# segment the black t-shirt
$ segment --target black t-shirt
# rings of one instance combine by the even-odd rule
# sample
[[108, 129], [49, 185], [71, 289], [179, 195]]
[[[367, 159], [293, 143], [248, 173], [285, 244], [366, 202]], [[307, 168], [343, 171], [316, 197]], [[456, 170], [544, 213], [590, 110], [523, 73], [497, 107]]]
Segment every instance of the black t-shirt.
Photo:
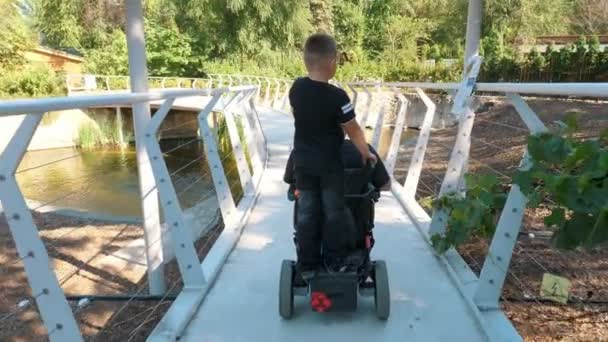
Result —
[[355, 112], [348, 96], [345, 91], [328, 83], [315, 81], [307, 77], [296, 79], [289, 92], [289, 97], [295, 119], [294, 158], [295, 168], [314, 175], [319, 175], [327, 170], [342, 169], [341, 147], [344, 140], [344, 133], [341, 125], [355, 118]]
[[[341, 153], [344, 165], [344, 168], [363, 168], [363, 163], [360, 152], [354, 144], [350, 140], [346, 140], [341, 149]], [[370, 181], [376, 188], [380, 188], [390, 181], [390, 177], [380, 157], [375, 149], [369, 145], [370, 152], [376, 156], [378, 161], [373, 169]], [[294, 184], [295, 180], [293, 154], [292, 152], [289, 157], [284, 175], [284, 181], [289, 184]]]

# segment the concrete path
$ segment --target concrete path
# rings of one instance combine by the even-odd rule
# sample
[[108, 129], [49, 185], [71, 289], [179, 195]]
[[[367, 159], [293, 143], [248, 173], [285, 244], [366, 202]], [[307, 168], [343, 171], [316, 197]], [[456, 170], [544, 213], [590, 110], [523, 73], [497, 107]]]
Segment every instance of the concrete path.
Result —
[[262, 180], [262, 192], [240, 240], [224, 266], [214, 286], [190, 323], [180, 341], [214, 342], [361, 341], [485, 341], [484, 334], [448, 275], [392, 194], [386, 192], [377, 206], [375, 236], [377, 241], [372, 258], [387, 260], [391, 292], [391, 316], [387, 322], [378, 321], [373, 313], [373, 298], [360, 298], [358, 311], [351, 314], [316, 314], [308, 307], [306, 298], [296, 297], [295, 317], [289, 321], [282, 320], [278, 313], [278, 286], [281, 260], [286, 258], [295, 259], [295, 251], [292, 241], [292, 203], [286, 200], [286, 185], [281, 182], [293, 135], [293, 125], [291, 119], [283, 113], [268, 111], [259, 114], [268, 143], [270, 160]]

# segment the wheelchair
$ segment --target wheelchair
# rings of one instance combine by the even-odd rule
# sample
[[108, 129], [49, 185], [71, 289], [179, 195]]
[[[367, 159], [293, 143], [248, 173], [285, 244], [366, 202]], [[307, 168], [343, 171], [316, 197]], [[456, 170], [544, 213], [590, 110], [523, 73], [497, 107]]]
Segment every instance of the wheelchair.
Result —
[[[372, 166], [368, 165], [363, 168], [357, 169], [345, 169], [345, 203], [353, 217], [355, 224], [355, 248], [356, 262], [350, 266], [347, 271], [336, 272], [325, 263], [320, 267], [312, 278], [302, 281], [301, 276], [297, 274], [295, 260], [282, 260], [279, 289], [279, 313], [284, 320], [293, 318], [295, 296], [309, 296], [311, 309], [316, 312], [354, 312], [357, 308], [359, 296], [374, 297], [376, 317], [382, 320], [388, 319], [390, 314], [390, 298], [388, 274], [386, 262], [382, 260], [371, 260], [370, 253], [375, 243], [373, 235], [375, 205], [380, 197], [380, 191], [373, 186], [369, 181], [372, 170]], [[294, 229], [297, 218], [297, 191], [292, 184], [287, 196], [294, 201]], [[297, 249], [297, 240], [294, 232], [294, 242]]]

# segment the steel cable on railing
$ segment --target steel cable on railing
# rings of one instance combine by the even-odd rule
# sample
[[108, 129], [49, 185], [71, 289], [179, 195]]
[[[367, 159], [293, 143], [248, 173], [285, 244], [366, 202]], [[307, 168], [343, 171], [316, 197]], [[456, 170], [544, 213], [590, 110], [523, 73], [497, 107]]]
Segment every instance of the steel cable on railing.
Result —
[[[119, 317], [119, 316], [133, 300], [143, 292], [147, 286], [147, 284], [145, 281], [128, 300], [111, 316], [115, 317]], [[207, 176], [211, 176], [210, 169], [206, 169], [201, 176], [196, 182], [199, 182]], [[177, 195], [178, 198], [187, 191], [191, 189], [191, 186], [181, 190]], [[220, 162], [223, 164], [228, 158], [232, 157], [232, 154], [228, 154], [222, 158]], [[153, 242], [149, 245], [155, 245], [162, 241], [162, 237]], [[169, 226], [165, 234], [169, 234], [174, 228], [173, 226]], [[95, 341], [102, 331], [109, 327], [104, 327], [104, 329], [98, 333], [94, 339]], [[140, 253], [139, 257], [144, 257], [145, 250]], [[168, 290], [164, 297], [166, 298], [167, 295], [171, 293]], [[113, 328], [116, 324], [112, 324], [109, 328]], [[119, 324], [124, 324], [123, 322], [119, 322]], [[211, 190], [210, 193], [214, 193]], [[214, 195], [210, 195], [210, 197]]]
[[486, 122], [492, 124], [509, 128], [525, 132], [528, 134], [529, 134], [529, 130], [525, 128], [511, 125], [490, 120], [481, 118], [480, 119], [478, 115], [475, 119], [475, 121], [477, 121]]
[[[78, 193], [89, 187], [85, 184], [78, 189], [41, 204], [31, 210], [37, 210], [68, 197]], [[19, 302], [18, 309], [15, 313], [8, 314], [1, 318], [0, 322], [3, 322], [10, 318], [14, 317], [21, 309], [25, 309], [29, 307], [31, 303], [31, 300], [25, 299]], [[190, 184], [189, 187], [178, 193], [178, 197], [183, 193], [193, 187], [197, 183], [204, 179], [208, 174], [208, 169], [204, 174], [195, 181]], [[80, 267], [64, 277], [60, 280], [60, 284], [63, 284], [82, 269]], [[60, 239], [73, 232], [79, 228], [74, 228], [62, 234], [56, 239]], [[99, 252], [87, 260], [84, 265], [86, 265], [96, 258], [101, 253]], [[19, 258], [9, 265], [5, 265], [6, 268], [29, 257], [27, 256], [24, 258]], [[39, 168], [53, 164], [53, 162], [26, 169], [28, 171], [35, 168]], [[231, 155], [227, 154], [221, 161], [223, 164]], [[57, 247], [47, 242], [49, 249], [56, 249]], [[111, 240], [113, 241], [123, 232], [127, 225], [124, 226], [122, 231]], [[172, 174], [174, 175], [185, 168], [184, 166]], [[59, 162], [69, 158], [63, 158], [54, 162]], [[105, 172], [101, 171], [92, 175], [98, 175]], [[83, 177], [91, 178], [91, 174], [88, 174]], [[113, 242], [105, 243], [105, 246], [112, 243]], [[73, 158], [77, 156], [71, 156], [70, 158]], [[35, 295], [34, 299], [38, 297]], [[139, 294], [142, 291], [138, 291]], [[200, 160], [201, 158], [196, 159]]]
[[[130, 341], [136, 336], [137, 332], [145, 326], [150, 320], [150, 319], [159, 307], [165, 303], [166, 299], [171, 292], [175, 289], [182, 279], [178, 278], [173, 282], [171, 286], [166, 292], [156, 305], [153, 307], [151, 311], [137, 327], [133, 329], [129, 335], [128, 341]], [[210, 246], [221, 233], [221, 231], [217, 230], [215, 231], [211, 231], [208, 233], [209, 235], [206, 240], [203, 244], [197, 251], [197, 255], [199, 255]]]

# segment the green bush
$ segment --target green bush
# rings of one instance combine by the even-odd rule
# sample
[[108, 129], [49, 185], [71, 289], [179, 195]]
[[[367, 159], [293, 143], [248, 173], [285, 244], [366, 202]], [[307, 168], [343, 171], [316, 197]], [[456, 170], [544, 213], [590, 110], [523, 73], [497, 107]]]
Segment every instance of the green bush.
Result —
[[35, 97], [65, 95], [67, 93], [65, 83], [65, 79], [64, 75], [55, 72], [43, 65], [31, 65], [7, 70], [0, 70], [0, 97], [4, 98], [25, 97]]

